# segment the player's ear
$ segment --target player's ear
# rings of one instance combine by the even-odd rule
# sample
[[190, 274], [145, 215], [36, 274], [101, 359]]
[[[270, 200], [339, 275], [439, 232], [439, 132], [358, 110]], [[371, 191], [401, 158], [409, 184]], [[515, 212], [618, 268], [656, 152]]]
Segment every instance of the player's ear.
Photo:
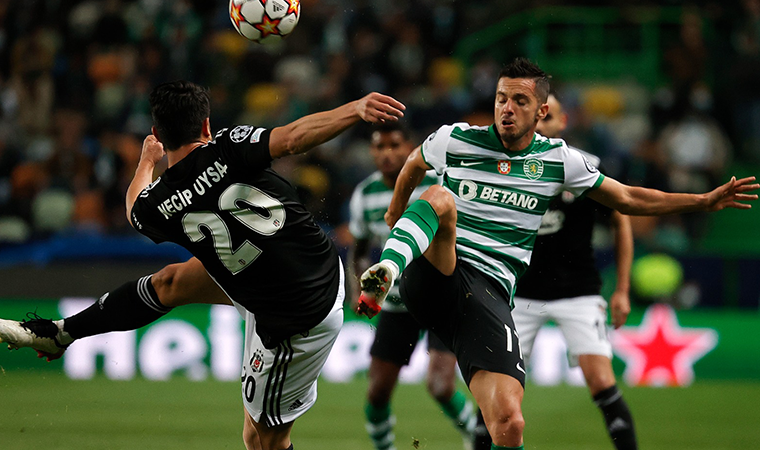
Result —
[[210, 140], [212, 136], [211, 133], [210, 123], [210, 119], [208, 116], [204, 121], [202, 129], [202, 138]]
[[548, 103], [543, 103], [539, 108], [536, 117], [538, 121], [543, 120], [547, 116], [549, 109], [549, 107]]
[[161, 139], [158, 132], [157, 128], [154, 125], [151, 129], [152, 134], [154, 135], [159, 142], [161, 142]]

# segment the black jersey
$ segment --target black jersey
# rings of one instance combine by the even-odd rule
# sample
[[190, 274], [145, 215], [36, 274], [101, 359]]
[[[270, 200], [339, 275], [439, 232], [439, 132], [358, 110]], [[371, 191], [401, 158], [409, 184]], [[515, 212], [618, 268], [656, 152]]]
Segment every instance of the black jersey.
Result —
[[[612, 210], [586, 197], [577, 198], [568, 192], [562, 192], [550, 202], [550, 206], [544, 215], [535, 243], [528, 269], [518, 281], [515, 296], [524, 298], [542, 300], [552, 300], [599, 294], [601, 287], [601, 279], [597, 269], [591, 241], [594, 225], [600, 218], [609, 218]], [[582, 152], [587, 159], [595, 166], [599, 166], [599, 158], [590, 154]]]
[[232, 130], [222, 129], [211, 142], [194, 150], [141, 192], [131, 211], [132, 222], [136, 229], [156, 242], [171, 241], [185, 247], [202, 262], [207, 271], [228, 296], [255, 315], [257, 331], [267, 346], [273, 346], [287, 337], [304, 332], [321, 322], [333, 307], [337, 295], [340, 273], [337, 249], [301, 203], [293, 186], [270, 168], [269, 130], [240, 125]]

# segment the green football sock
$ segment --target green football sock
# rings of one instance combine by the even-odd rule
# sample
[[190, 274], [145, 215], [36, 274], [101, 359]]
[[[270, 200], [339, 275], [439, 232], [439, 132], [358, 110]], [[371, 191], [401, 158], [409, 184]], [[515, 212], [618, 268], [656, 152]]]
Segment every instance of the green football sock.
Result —
[[491, 450], [524, 450], [524, 444], [517, 447], [506, 447], [498, 446], [494, 444], [491, 444]]
[[391, 415], [390, 404], [383, 407], [376, 407], [368, 403], [365, 408], [365, 415], [367, 420], [365, 427], [370, 438], [376, 450], [395, 450], [393, 428], [396, 419]]
[[462, 392], [456, 391], [448, 402], [440, 404], [444, 412], [453, 422], [463, 435], [472, 435], [477, 424], [477, 420], [472, 403], [466, 397]]
[[381, 261], [395, 265], [398, 270], [394, 275], [400, 274], [412, 260], [422, 255], [429, 246], [438, 229], [439, 219], [437, 214], [428, 201], [418, 200], [408, 207], [394, 226], [381, 254]]

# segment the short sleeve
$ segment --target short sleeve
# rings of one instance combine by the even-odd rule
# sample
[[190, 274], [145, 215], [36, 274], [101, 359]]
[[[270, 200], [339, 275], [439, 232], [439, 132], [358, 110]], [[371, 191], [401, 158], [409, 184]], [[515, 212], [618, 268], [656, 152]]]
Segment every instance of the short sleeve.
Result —
[[349, 231], [355, 239], [369, 239], [369, 231], [367, 223], [364, 216], [364, 198], [361, 184], [353, 192], [349, 205], [349, 211], [350, 215], [349, 224]]
[[157, 207], [151, 205], [149, 197], [149, 187], [142, 191], [133, 205], [130, 214], [133, 227], [139, 232], [149, 238], [156, 243], [166, 242], [168, 239], [156, 224], [157, 220], [163, 219], [158, 211]]
[[577, 197], [581, 196], [589, 190], [597, 188], [602, 182], [604, 178], [598, 168], [589, 162], [587, 158], [578, 151], [565, 146], [563, 149], [564, 154], [563, 156], [565, 177], [563, 189], [568, 191]]
[[427, 137], [421, 146], [421, 151], [423, 159], [438, 175], [442, 175], [446, 165], [446, 155], [449, 142], [451, 138], [451, 134], [455, 125], [444, 125]]
[[224, 153], [228, 160], [232, 160], [241, 161], [246, 168], [256, 170], [266, 169], [270, 166], [272, 159], [269, 149], [269, 139], [271, 130], [265, 128], [248, 125], [240, 125], [233, 128], [226, 128], [219, 131], [215, 136], [214, 140], [221, 152]]

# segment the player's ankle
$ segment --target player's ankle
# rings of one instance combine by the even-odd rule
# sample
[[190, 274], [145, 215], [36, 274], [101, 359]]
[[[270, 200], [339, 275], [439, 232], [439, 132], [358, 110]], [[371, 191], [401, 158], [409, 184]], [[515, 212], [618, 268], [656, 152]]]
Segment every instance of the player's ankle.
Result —
[[53, 322], [57, 327], [59, 331], [56, 337], [58, 343], [62, 345], [67, 346], [75, 340], [69, 333], [64, 330], [64, 326], [65, 319], [53, 321]]
[[391, 278], [390, 283], [391, 281], [391, 285], [398, 279], [400, 270], [399, 269], [398, 265], [394, 262], [390, 260], [386, 260], [382, 262], [386, 266], [390, 273], [389, 274]]

